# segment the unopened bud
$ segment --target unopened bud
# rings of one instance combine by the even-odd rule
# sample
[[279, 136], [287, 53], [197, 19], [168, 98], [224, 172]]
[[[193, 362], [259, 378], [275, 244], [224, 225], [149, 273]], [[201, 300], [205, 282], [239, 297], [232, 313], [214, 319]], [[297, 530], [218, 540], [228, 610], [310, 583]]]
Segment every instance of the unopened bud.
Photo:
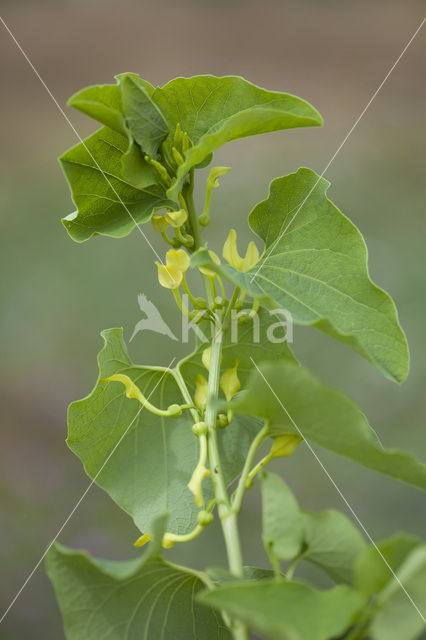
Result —
[[198, 523], [199, 524], [204, 527], [207, 526], [213, 521], [214, 517], [211, 513], [205, 510], [203, 510], [198, 513], [197, 519]]

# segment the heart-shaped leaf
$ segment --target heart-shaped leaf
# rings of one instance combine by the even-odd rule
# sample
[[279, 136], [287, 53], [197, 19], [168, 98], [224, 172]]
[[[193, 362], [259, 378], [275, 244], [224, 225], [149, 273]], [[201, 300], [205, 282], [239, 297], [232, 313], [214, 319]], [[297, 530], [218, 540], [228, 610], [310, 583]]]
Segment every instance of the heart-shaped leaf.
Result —
[[165, 561], [160, 554], [161, 541], [164, 530], [164, 518], [156, 523], [154, 540], [143, 557], [126, 562], [115, 562], [96, 559], [81, 551], [75, 551], [56, 543], [49, 552], [46, 561], [47, 572], [53, 584], [63, 617], [67, 640], [99, 640], [106, 637], [110, 640], [136, 639], [159, 640], [230, 640], [231, 635], [224, 625], [219, 614], [213, 610], [197, 603], [196, 596], [205, 586], [201, 574], [178, 567]]
[[378, 368], [384, 375], [398, 382], [404, 380], [408, 372], [409, 358], [405, 337], [399, 325], [394, 303], [386, 293], [371, 282], [367, 268], [367, 251], [362, 235], [325, 195], [329, 183], [309, 169], [299, 169], [296, 173], [274, 180], [271, 184], [269, 197], [254, 208], [249, 217], [250, 226], [265, 243], [265, 251], [258, 264], [244, 273], [226, 265], [213, 265], [206, 251], [202, 250], [193, 256], [192, 266], [207, 266], [264, 303], [290, 312], [295, 323], [314, 326], [329, 335], [349, 345]]
[[153, 167], [140, 159], [139, 170], [139, 183], [142, 188], [136, 188], [123, 177], [122, 162], [123, 155], [128, 149], [128, 139], [106, 126], [81, 143], [67, 151], [60, 159], [62, 167], [70, 185], [73, 199], [78, 210], [66, 217], [63, 222], [73, 240], [81, 242], [99, 234], [115, 237], [124, 237], [138, 224], [149, 221], [153, 212], [164, 207], [174, 208], [175, 204], [168, 200], [162, 187], [156, 183], [158, 177]]

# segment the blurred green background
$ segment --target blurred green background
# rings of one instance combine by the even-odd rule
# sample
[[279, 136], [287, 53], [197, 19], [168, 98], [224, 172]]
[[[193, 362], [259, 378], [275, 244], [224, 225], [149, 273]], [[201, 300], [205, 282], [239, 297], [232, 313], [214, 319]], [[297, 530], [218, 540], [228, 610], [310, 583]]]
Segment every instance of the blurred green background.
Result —
[[[139, 291], [152, 298], [175, 331], [179, 332], [179, 319], [168, 291], [157, 289], [153, 253], [137, 232], [122, 240], [97, 238], [79, 246], [70, 241], [59, 220], [73, 209], [68, 189], [55, 158], [77, 139], [4, 28], [0, 30], [1, 107], [1, 248], [0, 261], [2, 365], [1, 370], [0, 518], [1, 610], [5, 609], [89, 483], [83, 469], [64, 444], [66, 404], [89, 393], [97, 377], [96, 355], [101, 346], [100, 330], [123, 325], [127, 340], [141, 315], [136, 301]], [[230, 223], [237, 228], [242, 247], [251, 238], [245, 218], [255, 203], [267, 196], [268, 181], [305, 165], [321, 172], [418, 25], [424, 8], [421, 2], [377, 0], [367, 2], [299, 1], [99, 1], [1, 2], [2, 16], [61, 105], [84, 85], [113, 81], [114, 73], [133, 70], [154, 84], [162, 84], [177, 75], [238, 74], [265, 87], [297, 94], [313, 103], [325, 117], [325, 128], [290, 131], [231, 143], [215, 154], [215, 163], [233, 167], [214, 195], [214, 229], [208, 230], [209, 246], [220, 251]], [[346, 390], [360, 403], [385, 445], [404, 447], [426, 460], [424, 425], [425, 335], [424, 324], [426, 291], [425, 262], [425, 36], [423, 28], [328, 171], [329, 197], [362, 229], [369, 248], [371, 277], [394, 296], [411, 347], [412, 367], [407, 383], [397, 388], [354, 353], [313, 330], [295, 328], [296, 355], [330, 383]], [[319, 456], [372, 536], [379, 539], [401, 529], [426, 536], [425, 497], [418, 491], [320, 451]], [[105, 557], [123, 559], [134, 555], [135, 526], [102, 491], [94, 486], [59, 538], [63, 543]], [[64, 637], [52, 591], [41, 566], [0, 627], [0, 639], [43, 637], [48, 640]], [[330, 482], [305, 446], [289, 461], [275, 463], [305, 508], [346, 508]], [[171, 558], [198, 566], [224, 563], [224, 549], [215, 524], [197, 542], [173, 549]], [[246, 563], [267, 566], [259, 540], [259, 498], [256, 486], [247, 498], [241, 524]], [[154, 334], [138, 334], [129, 348], [136, 362], [165, 364], [184, 351], [173, 342]], [[97, 128], [88, 118], [66, 110], [82, 136]], [[156, 249], [164, 249], [147, 227]]]

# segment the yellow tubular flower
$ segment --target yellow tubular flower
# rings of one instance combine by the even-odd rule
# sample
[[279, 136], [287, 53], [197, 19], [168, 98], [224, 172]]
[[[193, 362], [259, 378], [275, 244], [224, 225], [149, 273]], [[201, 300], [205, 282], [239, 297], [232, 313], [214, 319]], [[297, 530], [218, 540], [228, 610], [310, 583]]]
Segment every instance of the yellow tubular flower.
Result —
[[203, 506], [204, 502], [202, 487], [202, 482], [210, 473], [210, 472], [205, 465], [207, 458], [207, 439], [206, 434], [199, 436], [200, 451], [198, 464], [195, 468], [189, 483], [188, 482], [188, 487], [195, 497], [195, 504], [199, 507]]
[[154, 214], [151, 219], [152, 225], [155, 231], [159, 232], [160, 233], [164, 233], [169, 225], [168, 221], [166, 220], [165, 216], [164, 216], [160, 214]]
[[205, 377], [200, 374], [196, 375], [196, 386], [194, 396], [194, 400], [195, 404], [199, 409], [203, 410], [206, 406], [207, 397], [208, 389], [208, 382]]
[[188, 254], [182, 249], [176, 250], [170, 249], [166, 254], [166, 262], [167, 268], [172, 267], [177, 267], [182, 273], [186, 272], [190, 264], [190, 260]]
[[222, 176], [231, 171], [231, 167], [212, 167], [209, 174], [207, 181], [207, 188], [211, 190], [212, 189], [219, 187], [219, 183], [218, 178]]
[[202, 490], [202, 482], [211, 472], [200, 462], [195, 469], [192, 475], [190, 482], [188, 483], [188, 487], [195, 497], [195, 502], [196, 506], [200, 507], [204, 504], [204, 500]]
[[237, 359], [235, 366], [228, 370], [223, 373], [220, 379], [220, 386], [228, 402], [232, 399], [232, 398], [239, 390], [242, 387], [237, 374], [237, 370], [239, 363]]
[[223, 257], [231, 266], [240, 271], [246, 271], [259, 260], [259, 252], [254, 242], [252, 240], [249, 244], [244, 259], [239, 255], [237, 247], [237, 237], [235, 229], [231, 229], [223, 247]]
[[181, 209], [177, 211], [170, 211], [165, 214], [165, 218], [168, 223], [175, 228], [180, 227], [187, 221], [188, 215], [185, 209]]
[[158, 277], [160, 285], [166, 288], [174, 290], [178, 288], [182, 282], [183, 276], [181, 269], [175, 265], [162, 265], [157, 261], [156, 263], [158, 270]]
[[291, 456], [294, 451], [299, 444], [302, 440], [302, 437], [296, 434], [289, 434], [275, 438], [274, 442], [272, 446], [268, 457], [273, 458], [280, 457], [284, 457]]
[[150, 534], [146, 533], [141, 536], [134, 542], [134, 546], [137, 547], [141, 547], [151, 540], [152, 538], [152, 536]]
[[[201, 273], [210, 277], [214, 277], [216, 275], [215, 272], [207, 268], [203, 267], [199, 267], [199, 270]], [[220, 260], [216, 253], [213, 251], [209, 250], [208, 254], [209, 253], [210, 257], [213, 261], [214, 262], [219, 265], [220, 264]]]

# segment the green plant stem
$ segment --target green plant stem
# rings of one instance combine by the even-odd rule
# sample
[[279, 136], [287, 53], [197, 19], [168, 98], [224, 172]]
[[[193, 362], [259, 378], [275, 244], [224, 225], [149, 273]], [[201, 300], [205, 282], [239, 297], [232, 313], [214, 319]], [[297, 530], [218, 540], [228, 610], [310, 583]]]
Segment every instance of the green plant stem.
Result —
[[[216, 421], [217, 413], [214, 403], [218, 396], [220, 373], [220, 365], [223, 340], [222, 311], [218, 310], [215, 314], [215, 321], [212, 327], [212, 337], [208, 387], [207, 406], [204, 418], [208, 429], [208, 447], [209, 463], [218, 511], [224, 537], [230, 571], [237, 577], [244, 577], [243, 562], [238, 527], [237, 514], [232, 510], [221, 463], [216, 430]], [[193, 200], [193, 171], [191, 171], [190, 181], [184, 193], [194, 244], [192, 250], [202, 247], [201, 232]], [[250, 640], [247, 628], [238, 621], [233, 621], [232, 632], [235, 640]], [[208, 276], [203, 275], [206, 293], [210, 308], [214, 309], [215, 293]]]
[[238, 514], [241, 508], [245, 490], [246, 490], [251, 468], [253, 463], [256, 452], [260, 445], [267, 436], [269, 425], [266, 423], [253, 440], [250, 447], [239, 481], [238, 485], [232, 505], [233, 510]]
[[192, 168], [190, 174], [190, 179], [189, 183], [183, 190], [183, 195], [186, 203], [188, 215], [189, 222], [194, 240], [194, 243], [190, 250], [195, 251], [202, 246], [201, 232], [193, 199], [194, 179], [194, 171]]

